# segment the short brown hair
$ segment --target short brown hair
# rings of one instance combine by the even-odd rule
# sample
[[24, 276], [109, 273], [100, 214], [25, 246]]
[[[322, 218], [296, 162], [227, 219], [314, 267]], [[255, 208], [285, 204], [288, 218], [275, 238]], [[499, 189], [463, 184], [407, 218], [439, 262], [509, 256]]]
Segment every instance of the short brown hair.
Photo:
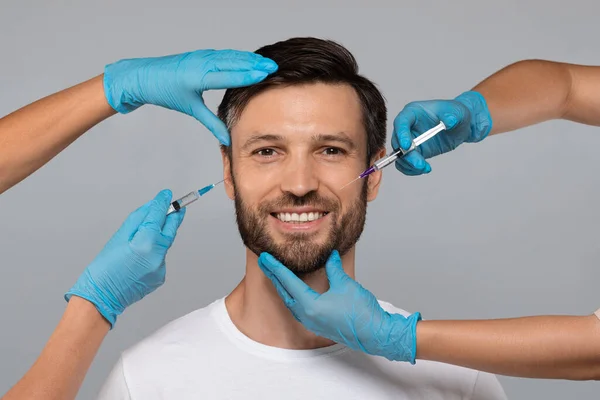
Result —
[[309, 37], [297, 37], [262, 47], [254, 52], [275, 61], [278, 65], [278, 70], [259, 83], [251, 86], [226, 90], [225, 94], [218, 108], [218, 116], [226, 125], [230, 132], [247, 104], [255, 96], [272, 86], [314, 83], [348, 84], [356, 91], [360, 101], [367, 138], [367, 163], [380, 150], [385, 147], [387, 114], [385, 99], [374, 83], [358, 74], [358, 65], [353, 55], [343, 46], [333, 41]]

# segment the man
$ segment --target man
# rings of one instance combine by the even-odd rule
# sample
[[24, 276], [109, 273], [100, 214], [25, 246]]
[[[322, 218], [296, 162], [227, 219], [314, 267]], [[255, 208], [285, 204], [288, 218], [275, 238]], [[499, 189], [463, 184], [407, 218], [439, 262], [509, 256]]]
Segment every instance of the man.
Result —
[[[360, 308], [381, 316], [381, 307], [370, 293], [344, 273], [335, 251], [326, 264], [331, 288], [320, 296], [277, 260], [263, 252], [258, 262], [292, 313], [311, 331], [350, 347], [375, 341], [378, 346], [362, 347], [362, 351], [390, 358], [406, 356], [405, 361], [432, 360], [513, 376], [562, 379], [600, 379], [598, 358], [600, 323], [594, 314], [587, 316], [548, 316], [476, 321], [419, 321], [415, 336], [386, 337], [388, 347], [380, 348], [382, 329], [369, 321], [355, 317]], [[108, 65], [103, 75], [30, 104], [0, 119], [0, 193], [8, 189], [43, 165], [92, 126], [117, 112], [126, 113], [146, 103], [186, 113], [198, 119], [223, 143], [229, 143], [228, 128], [202, 104], [202, 93], [206, 90], [247, 85], [259, 81], [278, 68], [273, 61], [252, 53], [223, 50], [199, 50], [191, 53], [148, 59], [131, 59]], [[62, 319], [33, 366], [2, 399], [73, 399], [101, 343], [124, 309], [152, 292], [165, 281], [165, 254], [172, 244], [185, 210], [165, 217], [172, 196], [167, 190], [131, 214], [92, 263], [87, 267], [74, 287]], [[394, 121], [393, 145], [407, 147], [405, 140], [443, 120], [449, 129], [398, 162], [397, 166], [404, 174], [417, 175], [431, 170], [424, 159], [449, 151], [464, 142], [477, 142], [489, 135], [510, 131], [551, 119], [563, 118], [591, 125], [600, 125], [600, 97], [597, 89], [600, 85], [600, 68], [538, 60], [529, 60], [513, 64], [497, 72], [457, 99], [416, 102], [408, 104]], [[404, 327], [410, 320], [396, 313], [392, 322]], [[397, 353], [400, 347], [409, 348], [405, 355]], [[393, 338], [405, 346], [394, 345]], [[339, 336], [349, 331], [355, 335]]]
[[[274, 287], [258, 266], [258, 255], [267, 251], [283, 262], [316, 291], [323, 292], [329, 287], [324, 267], [333, 249], [339, 250], [346, 274], [354, 276], [355, 245], [363, 230], [367, 202], [376, 198], [382, 175], [375, 173], [365, 182], [340, 190], [341, 183], [351, 180], [372, 161], [385, 153], [386, 108], [382, 96], [372, 83], [358, 74], [355, 60], [345, 48], [332, 42], [308, 38], [296, 38], [264, 47], [256, 52], [278, 63], [278, 71], [257, 85], [227, 91], [219, 108], [219, 115], [231, 131], [231, 146], [222, 149], [227, 194], [234, 201], [239, 230], [246, 248], [246, 274], [240, 283], [228, 296], [172, 322], [124, 353], [113, 370], [100, 395], [101, 399], [268, 398], [388, 398], [425, 399], [444, 398], [501, 399], [506, 397], [496, 378], [490, 374], [434, 362], [421, 362], [415, 366], [357, 352], [311, 333], [296, 320], [280, 299]], [[419, 314], [411, 315], [382, 301], [383, 308], [400, 318], [417, 319]]]

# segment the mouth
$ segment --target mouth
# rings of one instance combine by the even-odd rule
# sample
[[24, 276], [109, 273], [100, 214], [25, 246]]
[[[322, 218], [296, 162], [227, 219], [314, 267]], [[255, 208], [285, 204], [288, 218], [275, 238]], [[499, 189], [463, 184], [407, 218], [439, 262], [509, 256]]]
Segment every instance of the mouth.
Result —
[[287, 224], [304, 224], [309, 222], [318, 221], [330, 213], [326, 211], [314, 210], [309, 211], [300, 212], [290, 211], [285, 211], [274, 212], [270, 215], [274, 217], [280, 221]]

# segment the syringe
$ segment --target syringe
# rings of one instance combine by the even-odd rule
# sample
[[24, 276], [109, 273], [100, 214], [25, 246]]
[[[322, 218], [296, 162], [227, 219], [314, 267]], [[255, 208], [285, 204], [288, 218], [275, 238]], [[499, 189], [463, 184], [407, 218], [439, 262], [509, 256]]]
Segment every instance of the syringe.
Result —
[[196, 191], [191, 192], [184, 196], [172, 202], [167, 212], [167, 215], [172, 214], [170, 213], [176, 212], [197, 200], [202, 196], [207, 193], [211, 190], [217, 185], [223, 182], [224, 180], [218, 182], [204, 187]]
[[414, 139], [409, 149], [407, 151], [400, 149], [389, 155], [381, 159], [376, 161], [373, 165], [363, 172], [356, 178], [342, 187], [341, 189], [360, 179], [368, 176], [372, 173], [380, 170], [394, 162], [400, 157], [405, 155], [416, 148], [418, 146], [424, 143], [446, 128], [445, 123], [441, 122], [439, 124], [420, 135]]

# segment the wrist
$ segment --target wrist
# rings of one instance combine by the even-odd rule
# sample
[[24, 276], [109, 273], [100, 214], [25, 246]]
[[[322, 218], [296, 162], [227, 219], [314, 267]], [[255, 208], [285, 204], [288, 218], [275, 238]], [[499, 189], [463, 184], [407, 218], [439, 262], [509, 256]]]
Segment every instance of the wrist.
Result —
[[102, 316], [102, 318], [106, 320], [110, 327], [111, 330], [116, 322], [117, 317], [116, 313], [111, 311], [99, 301], [86, 293], [71, 289], [71, 290], [64, 295], [65, 300], [70, 303], [73, 298], [75, 298], [83, 300], [94, 306], [96, 312]]
[[423, 360], [432, 360], [429, 352], [431, 348], [431, 343], [435, 341], [436, 331], [429, 321], [421, 321], [416, 328], [416, 353], [415, 358]]
[[93, 303], [79, 296], [73, 296], [68, 303], [65, 315], [66, 318], [70, 318], [80, 326], [87, 330], [98, 331], [104, 331], [108, 332], [111, 328], [110, 324], [97, 309]]
[[466, 141], [466, 142], [475, 143], [485, 139], [489, 134], [492, 129], [492, 119], [485, 98], [479, 92], [473, 91], [466, 91], [454, 99], [464, 105], [470, 111], [470, 121], [471, 133]]
[[131, 88], [136, 87], [135, 81], [137, 80], [136, 74], [131, 74], [132, 71], [137, 71], [137, 67], [130, 65], [133, 60], [122, 60], [115, 63], [109, 64], [105, 66], [103, 77], [103, 86], [106, 99], [110, 106], [116, 111], [122, 114], [126, 114], [137, 109], [145, 103], [137, 100]]

